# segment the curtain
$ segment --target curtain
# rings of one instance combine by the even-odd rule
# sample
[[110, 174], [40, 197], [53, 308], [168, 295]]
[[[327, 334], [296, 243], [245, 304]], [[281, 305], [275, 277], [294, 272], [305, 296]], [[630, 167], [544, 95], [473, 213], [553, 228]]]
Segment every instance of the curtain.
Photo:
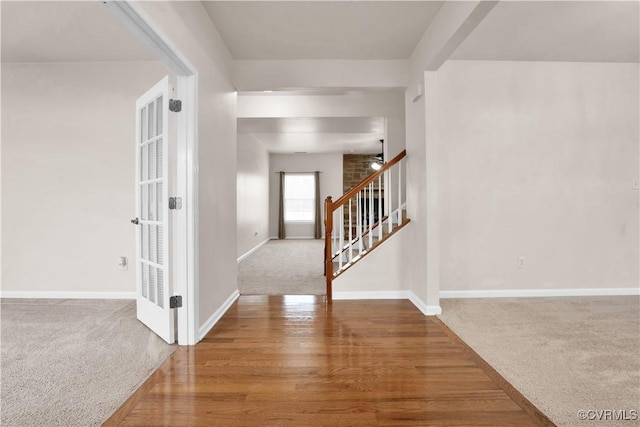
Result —
[[316, 171], [314, 174], [315, 178], [315, 214], [314, 235], [315, 239], [322, 239], [322, 215], [321, 208], [320, 187], [319, 178], [320, 172]]
[[278, 235], [278, 239], [285, 239], [286, 235], [285, 231], [284, 210], [284, 190], [285, 172], [279, 172], [279, 178], [280, 176], [279, 185], [279, 212]]

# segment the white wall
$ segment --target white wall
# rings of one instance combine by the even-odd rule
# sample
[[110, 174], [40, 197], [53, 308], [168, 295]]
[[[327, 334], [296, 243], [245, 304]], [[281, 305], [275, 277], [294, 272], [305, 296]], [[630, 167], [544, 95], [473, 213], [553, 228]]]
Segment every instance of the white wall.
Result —
[[202, 332], [216, 319], [217, 312], [237, 289], [236, 145], [237, 97], [231, 78], [232, 58], [218, 33], [200, 2], [163, 2], [143, 2], [137, 3], [197, 69], [198, 73], [198, 227], [197, 232], [199, 256], [198, 263], [198, 315]]
[[405, 120], [403, 91], [388, 89], [374, 92], [348, 92], [342, 95], [333, 95], [323, 96], [281, 95], [259, 96], [243, 95], [238, 97], [238, 118], [269, 118], [292, 117], [312, 118], [319, 117], [386, 117], [386, 126], [387, 138], [385, 142], [385, 154], [389, 160], [405, 148]]
[[[135, 216], [135, 100], [169, 72], [161, 62], [120, 62], [103, 63], [2, 64], [2, 291], [30, 292], [135, 292], [135, 229], [129, 221]], [[126, 272], [118, 267], [119, 256], [126, 256], [132, 264]]]
[[[324, 201], [328, 195], [335, 200], [343, 194], [343, 181], [342, 177], [343, 169], [343, 157], [342, 153], [332, 154], [271, 154], [270, 156], [269, 191], [269, 200], [270, 236], [277, 238], [278, 234], [278, 222], [279, 178], [277, 172], [311, 172], [320, 171], [320, 186], [322, 213], [324, 219]], [[312, 223], [304, 224], [289, 223], [285, 225], [287, 238], [302, 237], [314, 237], [314, 227]], [[324, 223], [322, 228], [324, 236]]]
[[407, 72], [408, 64], [406, 60], [235, 60], [234, 65], [234, 82], [239, 91], [270, 90], [280, 88], [304, 87], [309, 88], [335, 88], [339, 87], [358, 88], [392, 88], [405, 87], [407, 83]]
[[[408, 243], [403, 248], [407, 265], [412, 267], [403, 270], [402, 281], [407, 284], [425, 310], [431, 313], [439, 312], [440, 269], [439, 250], [440, 213], [439, 188], [439, 178], [437, 154], [439, 143], [437, 125], [437, 70], [491, 10], [497, 2], [477, 1], [446, 2], [439, 10], [435, 18], [422, 37], [409, 58], [408, 88], [405, 93], [407, 172], [408, 215], [412, 220], [412, 233]], [[423, 95], [414, 101], [419, 92], [421, 86]]]
[[402, 269], [407, 268], [403, 250], [410, 241], [412, 228], [410, 222], [408, 225], [377, 247], [360, 262], [355, 264], [333, 281], [333, 292], [337, 299], [342, 292], [380, 292], [409, 291], [406, 283], [399, 279], [402, 275]]
[[237, 134], [237, 141], [237, 257], [241, 256], [269, 238], [269, 155], [262, 143], [253, 136], [248, 134]]
[[[638, 287], [639, 279], [639, 191], [632, 189], [632, 180], [639, 177], [639, 64], [506, 62], [467, 62], [449, 61], [438, 72], [439, 157], [441, 196], [441, 290], [450, 290]], [[525, 256], [525, 269], [518, 269], [518, 256]]]
[[432, 94], [427, 94], [417, 101], [413, 103], [413, 94], [408, 90], [406, 97], [405, 107], [406, 121], [406, 147], [407, 151], [406, 172], [407, 215], [411, 220], [410, 226], [412, 231], [407, 238], [407, 244], [401, 248], [402, 254], [408, 268], [402, 269], [400, 279], [417, 297], [426, 302], [433, 294], [428, 294], [426, 277], [427, 273], [426, 250], [427, 237], [426, 232], [427, 223], [426, 210], [426, 167], [425, 118], [425, 97]]

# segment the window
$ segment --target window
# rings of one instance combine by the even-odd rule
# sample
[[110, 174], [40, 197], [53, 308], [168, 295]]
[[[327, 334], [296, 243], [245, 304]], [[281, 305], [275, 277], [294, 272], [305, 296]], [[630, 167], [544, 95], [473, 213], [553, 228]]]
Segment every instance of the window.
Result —
[[284, 218], [286, 222], [313, 222], [315, 218], [315, 178], [313, 174], [285, 174], [284, 197]]

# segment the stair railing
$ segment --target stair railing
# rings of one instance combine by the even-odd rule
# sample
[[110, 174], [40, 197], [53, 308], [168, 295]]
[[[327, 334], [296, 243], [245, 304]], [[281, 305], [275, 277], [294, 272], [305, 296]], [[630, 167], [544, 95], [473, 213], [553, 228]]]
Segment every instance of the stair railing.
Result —
[[406, 192], [402, 190], [405, 186], [406, 172], [404, 174], [406, 149], [388, 162], [384, 163], [380, 169], [366, 178], [334, 202], [330, 195], [325, 202], [325, 252], [324, 256], [327, 298], [330, 302], [332, 298], [332, 281], [410, 221], [406, 217]]

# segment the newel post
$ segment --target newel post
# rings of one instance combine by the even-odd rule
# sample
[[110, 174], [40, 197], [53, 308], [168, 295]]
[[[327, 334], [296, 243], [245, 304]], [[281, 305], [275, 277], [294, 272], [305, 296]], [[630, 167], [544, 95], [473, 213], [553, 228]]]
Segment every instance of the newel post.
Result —
[[333, 229], [333, 204], [332, 197], [328, 196], [325, 201], [325, 265], [326, 287], [327, 301], [331, 303], [332, 297], [332, 288], [333, 268], [332, 245], [332, 241], [331, 237]]

